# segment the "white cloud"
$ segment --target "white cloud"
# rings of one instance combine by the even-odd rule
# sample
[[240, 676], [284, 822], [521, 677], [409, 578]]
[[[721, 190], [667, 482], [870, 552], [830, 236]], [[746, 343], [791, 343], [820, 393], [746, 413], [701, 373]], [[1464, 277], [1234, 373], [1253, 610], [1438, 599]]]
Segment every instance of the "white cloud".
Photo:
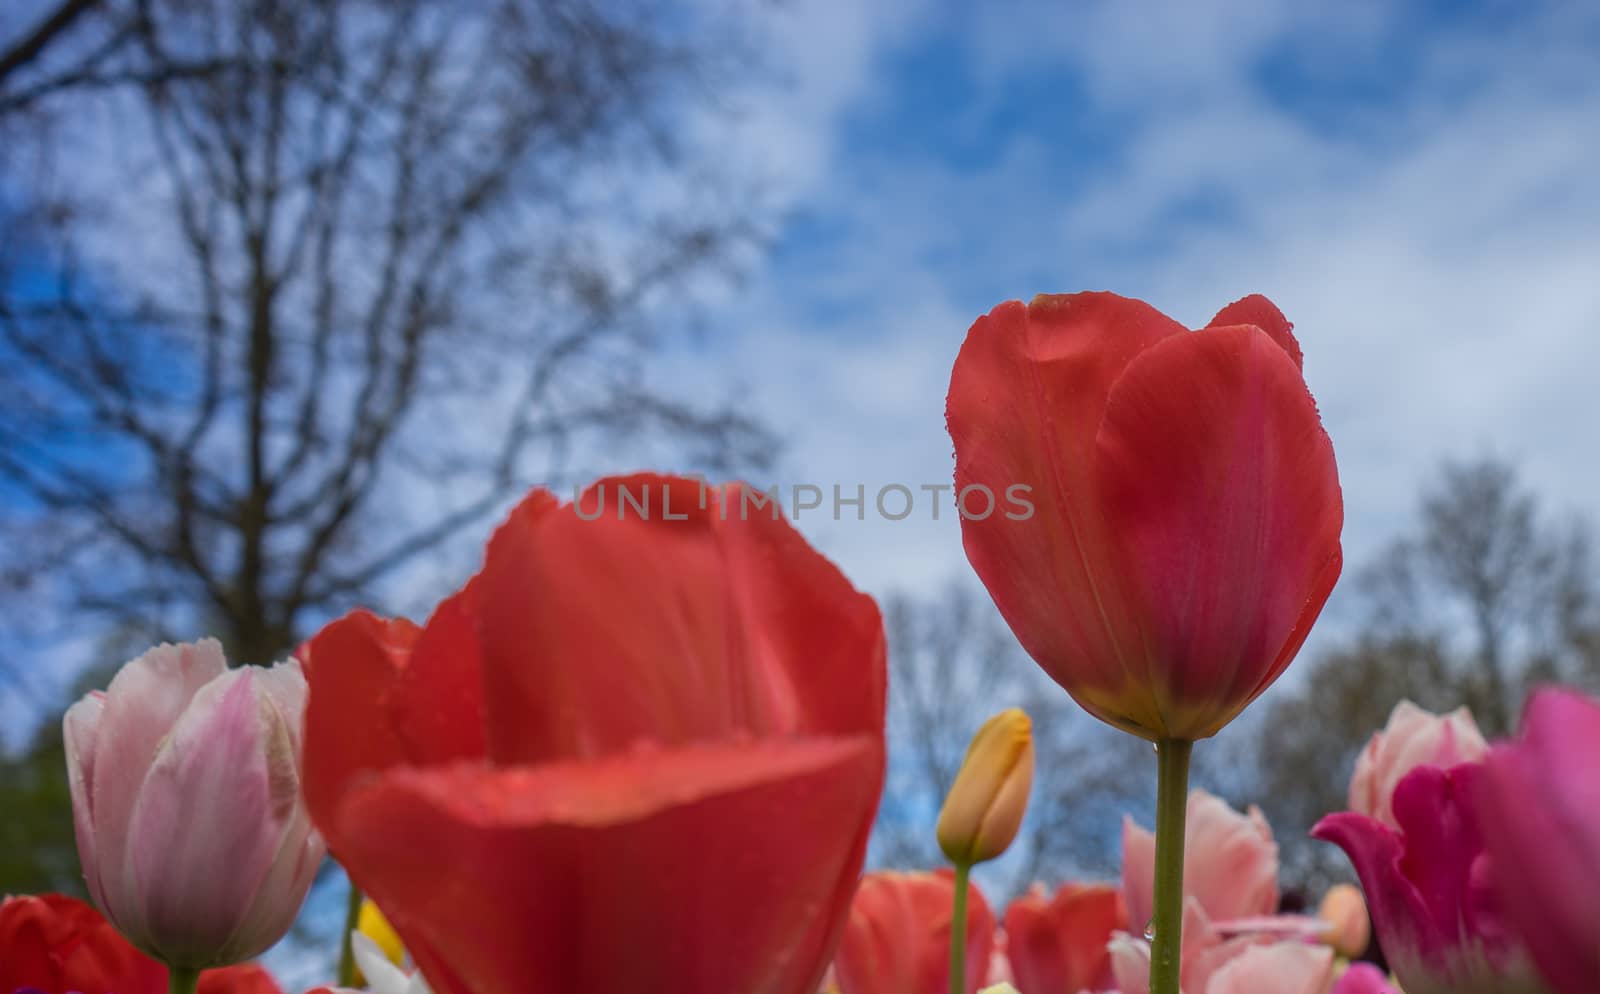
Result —
[[[1600, 193], [1592, 165], [1600, 146], [1600, 79], [1574, 70], [1588, 59], [1565, 13], [1554, 8], [1486, 42], [1483, 31], [1444, 25], [1406, 38], [1407, 75], [1385, 102], [1357, 104], [1338, 122], [1298, 114], [1255, 71], [1269, 52], [1298, 53], [1311, 77], [1334, 72], [1328, 46], [1374, 71], [1385, 32], [1414, 29], [1384, 7], [1363, 6], [1332, 19], [1274, 5], [1171, 5], [1165, 18], [1142, 5], [1073, 5], [1071, 14], [1033, 24], [1012, 7], [988, 9], [965, 29], [981, 102], [1002, 101], [1009, 80], [1042, 67], [1069, 70], [1085, 82], [1085, 103], [1062, 114], [1120, 115], [1117, 141], [1085, 155], [1081, 171], [1065, 179], [1051, 162], [1050, 136], [1018, 130], [995, 135], [996, 161], [976, 170], [937, 160], [857, 162], [842, 148], [816, 210], [849, 228], [837, 255], [803, 271], [775, 266], [732, 308], [732, 364], [794, 436], [791, 463], [806, 480], [948, 480], [951, 462], [941, 411], [951, 360], [972, 317], [998, 300], [970, 298], [974, 279], [1023, 299], [1037, 291], [1103, 287], [1143, 296], [1192, 325], [1246, 291], [1267, 291], [1297, 323], [1308, 353], [1308, 372], [1338, 449], [1347, 498], [1349, 559], [1357, 563], [1405, 522], [1419, 486], [1442, 456], [1490, 450], [1516, 458], [1534, 484], [1558, 503], [1594, 507], [1600, 476], [1587, 426], [1600, 422], [1600, 399], [1589, 383], [1600, 367], [1599, 245]], [[845, 521], [805, 529], [869, 589], [926, 588], [965, 568], [956, 529]], [[830, 301], [826, 321], [807, 315], [819, 293]], [[1198, 197], [1215, 210], [1183, 213]]]

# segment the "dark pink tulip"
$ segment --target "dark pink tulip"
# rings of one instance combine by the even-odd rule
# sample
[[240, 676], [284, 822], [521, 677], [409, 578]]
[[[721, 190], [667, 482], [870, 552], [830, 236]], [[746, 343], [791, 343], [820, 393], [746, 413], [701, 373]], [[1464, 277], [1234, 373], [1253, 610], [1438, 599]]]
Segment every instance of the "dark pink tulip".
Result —
[[1600, 989], [1600, 703], [1571, 690], [1549, 689], [1535, 694], [1526, 706], [1519, 738], [1493, 748], [1473, 789], [1474, 810], [1495, 872], [1490, 879], [1510, 927], [1520, 936], [1549, 985], [1563, 994], [1591, 994]]
[[1522, 942], [1508, 931], [1501, 907], [1486, 882], [1491, 866], [1467, 802], [1484, 767], [1465, 763], [1447, 770], [1423, 764], [1402, 778], [1391, 799], [1395, 829], [1366, 814], [1343, 812], [1325, 817], [1313, 829], [1312, 836], [1344, 848], [1363, 884], [1375, 932], [1406, 994], [1546, 994]]
[[1400, 994], [1386, 975], [1376, 967], [1368, 963], [1354, 963], [1345, 972], [1334, 986], [1332, 994]]

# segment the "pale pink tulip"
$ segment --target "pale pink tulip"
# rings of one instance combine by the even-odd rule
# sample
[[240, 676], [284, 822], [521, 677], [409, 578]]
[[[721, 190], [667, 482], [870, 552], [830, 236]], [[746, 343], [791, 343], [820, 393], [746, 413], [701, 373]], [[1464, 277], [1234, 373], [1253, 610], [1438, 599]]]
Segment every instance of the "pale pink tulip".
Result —
[[1400, 781], [1416, 767], [1425, 765], [1446, 768], [1462, 763], [1480, 761], [1489, 749], [1470, 712], [1465, 706], [1445, 715], [1435, 715], [1405, 699], [1394, 707], [1384, 729], [1374, 734], [1358, 758], [1349, 788], [1349, 809], [1373, 818], [1393, 829], [1398, 829], [1392, 807], [1393, 794]]
[[254, 958], [281, 938], [293, 921], [325, 851], [301, 803], [298, 770], [306, 684], [297, 663], [229, 670], [216, 640], [158, 647], [122, 667], [105, 692], [92, 692], [68, 709], [63, 726], [79, 854], [92, 898], [110, 922], [140, 949], [175, 966], [206, 969]]
[[[1185, 845], [1184, 900], [1196, 902], [1209, 920], [1216, 923], [1274, 914], [1278, 904], [1278, 849], [1271, 830], [1260, 810], [1253, 805], [1245, 815], [1233, 810], [1223, 800], [1197, 788], [1188, 795]], [[1141, 928], [1152, 916], [1155, 836], [1125, 817], [1123, 832], [1123, 885], [1130, 919], [1136, 929]]]
[[1333, 982], [1333, 951], [1329, 948], [1312, 946], [1297, 942], [1287, 941], [1248, 947], [1218, 969], [1212, 976], [1202, 994], [1326, 994]]
[[[1193, 944], [1185, 934], [1182, 988], [1185, 994], [1327, 994], [1333, 982], [1333, 950], [1297, 940], [1277, 940], [1260, 937], [1242, 937], [1219, 942], [1213, 938]], [[1113, 971], [1119, 994], [1149, 994], [1149, 943], [1120, 932], [1109, 945]]]

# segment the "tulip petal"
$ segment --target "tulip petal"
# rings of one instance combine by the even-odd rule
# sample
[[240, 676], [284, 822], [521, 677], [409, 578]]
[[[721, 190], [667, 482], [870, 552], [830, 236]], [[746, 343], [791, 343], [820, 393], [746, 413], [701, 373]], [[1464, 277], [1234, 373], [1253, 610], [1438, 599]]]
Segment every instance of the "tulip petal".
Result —
[[1226, 802], [1202, 790], [1194, 790], [1188, 800], [1185, 872], [1185, 893], [1195, 898], [1214, 922], [1270, 915], [1277, 910], [1279, 898], [1277, 882], [1279, 865], [1278, 848], [1270, 828], [1259, 808], [1253, 805], [1242, 815], [1234, 811]]
[[[1139, 631], [1102, 521], [1093, 473], [1094, 438], [1114, 382], [1139, 353], [1165, 339], [1187, 336], [1184, 328], [1147, 304], [1104, 292], [1040, 297], [1026, 307], [1016, 301], [1002, 304], [973, 324], [954, 365], [947, 403], [947, 425], [955, 447], [957, 500], [971, 488], [987, 488], [998, 508], [982, 518], [983, 491], [975, 489], [961, 527], [966, 555], [1026, 651], [1088, 711], [1113, 724], [1133, 731], [1157, 718], [1130, 682], [1127, 661], [1139, 651]], [[1025, 486], [1035, 512], [1021, 520], [1006, 516], [1008, 487]]]
[[435, 950], [419, 965], [438, 994], [531, 994], [599, 990], [612, 994], [699, 994], [742, 991], [809, 994], [817, 988], [862, 859], [881, 773], [881, 743], [871, 735], [843, 740], [800, 740], [634, 751], [604, 759], [505, 770], [464, 764], [428, 769], [394, 769], [353, 792], [340, 813], [348, 864], [385, 911], [409, 948]]
[[1169, 338], [1149, 348], [1128, 365], [1111, 392], [1096, 442], [1098, 475], [1110, 533], [1121, 538], [1130, 577], [1146, 605], [1145, 645], [1141, 649], [1164, 735], [1192, 739], [1211, 736], [1276, 679], [1297, 652], [1339, 574], [1342, 506], [1333, 452], [1312, 399], [1292, 359], [1265, 333], [1253, 326], [1233, 326]]
[[[881, 871], [864, 876], [852, 901], [850, 915], [833, 962], [840, 994], [946, 994], [950, 989], [950, 952], [954, 879], [949, 869], [930, 872]], [[983, 985], [995, 939], [995, 919], [979, 887], [968, 882], [968, 896], [964, 990], [970, 994]]]
[[296, 812], [298, 791], [290, 729], [259, 687], [260, 671], [249, 667], [223, 674], [198, 692], [165, 741], [142, 784], [130, 824], [126, 862], [132, 872], [131, 893], [140, 911], [130, 923], [128, 906], [115, 909], [115, 922], [136, 942], [170, 963], [200, 967], [236, 962], [264, 951], [233, 945], [236, 933], [248, 920], [248, 910]]
[[[195, 644], [162, 644], [122, 667], [108, 686], [95, 738], [97, 743], [115, 743], [102, 754], [97, 750], [91, 765], [94, 788], [91, 807], [94, 837], [100, 860], [108, 857], [104, 846], [127, 837], [136, 796], [161, 742], [201, 688], [225, 672], [226, 664], [219, 641], [204, 638]], [[104, 897], [114, 903], [125, 882], [102, 877], [100, 883]]]
[[1113, 985], [1109, 943], [1114, 932], [1127, 929], [1130, 920], [1120, 891], [1111, 885], [1067, 885], [1050, 899], [1030, 894], [1013, 901], [1004, 915], [1007, 954], [1015, 981], [1023, 991], [1055, 992], [1102, 991]]
[[1326, 816], [1312, 830], [1313, 837], [1339, 845], [1348, 855], [1365, 891], [1374, 931], [1403, 988], [1424, 990], [1431, 984], [1455, 983], [1461, 989], [1476, 989], [1472, 984], [1506, 979], [1523, 966], [1481, 877], [1483, 847], [1465, 805], [1483, 767], [1469, 763], [1446, 771], [1428, 765], [1415, 768], [1395, 790], [1393, 809], [1399, 832], [1368, 816], [1349, 812]]
[[[1198, 788], [1191, 791], [1186, 804], [1184, 895], [1198, 903], [1209, 920], [1219, 923], [1271, 914], [1278, 907], [1278, 848], [1261, 810], [1252, 806], [1247, 813], [1236, 812], [1224, 801]], [[1155, 836], [1125, 816], [1123, 828], [1123, 887], [1132, 923], [1141, 924], [1152, 916]]]
[[391, 687], [417, 639], [420, 629], [404, 619], [389, 621], [365, 611], [354, 611], [324, 627], [297, 653], [310, 685], [305, 711], [303, 789], [311, 815], [337, 854], [341, 843], [333, 831], [336, 806], [352, 779], [364, 772], [379, 771], [410, 759], [405, 739], [394, 725], [388, 706]]
[[1217, 970], [1204, 989], [1207, 994], [1261, 994], [1269, 991], [1273, 994], [1323, 994], [1333, 981], [1333, 951], [1328, 948], [1297, 942], [1280, 942], [1271, 944], [1250, 946]]
[[104, 712], [105, 696], [103, 692], [91, 692], [68, 708], [63, 721], [63, 731], [69, 790], [73, 810], [76, 845], [90, 895], [98, 905], [105, 906], [105, 898], [93, 816], [94, 794], [94, 766], [99, 725]]
[[435, 763], [483, 757], [486, 753], [482, 663], [474, 613], [476, 580], [441, 603], [417, 638], [408, 662], [396, 675], [393, 689], [388, 698], [395, 725], [413, 762]]
[[165, 994], [167, 986], [166, 968], [136, 950], [89, 904], [57, 893], [34, 896], [9, 897], [0, 902], [0, 991], [34, 988], [49, 994], [76, 992], [83, 994]]
[[282, 990], [270, 974], [257, 964], [242, 964], [223, 968], [204, 971], [200, 976], [196, 994], [283, 994]]
[[779, 513], [743, 506], [740, 489], [721, 496], [691, 480], [644, 476], [601, 480], [573, 505], [560, 506], [539, 493], [518, 507], [491, 540], [479, 584], [489, 750], [498, 764], [536, 763], [559, 757], [593, 757], [624, 749], [642, 737], [668, 745], [747, 734], [854, 734], [882, 728], [884, 705], [882, 626], [875, 605], [800, 537]]
[[1126, 933], [1116, 933], [1108, 945], [1108, 953], [1117, 990], [1122, 994], [1148, 994], [1149, 989], [1150, 959], [1151, 952], [1149, 944]]
[[1303, 355], [1300, 345], [1292, 333], [1293, 326], [1271, 300], [1260, 294], [1251, 294], [1222, 308], [1206, 327], [1211, 328], [1239, 325], [1252, 325], [1267, 333], [1290, 357], [1298, 368], [1303, 368]]

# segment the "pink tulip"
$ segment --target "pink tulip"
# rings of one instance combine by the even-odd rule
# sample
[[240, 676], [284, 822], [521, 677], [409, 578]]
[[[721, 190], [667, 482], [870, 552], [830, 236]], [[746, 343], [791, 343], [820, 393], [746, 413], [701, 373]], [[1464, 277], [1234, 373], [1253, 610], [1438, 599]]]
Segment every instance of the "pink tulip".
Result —
[[[1278, 906], [1278, 849], [1271, 830], [1260, 810], [1253, 806], [1243, 815], [1204, 790], [1194, 789], [1188, 797], [1183, 889], [1186, 903], [1195, 901], [1211, 923], [1273, 914]], [[1154, 835], [1125, 817], [1123, 833], [1124, 854], [1123, 883], [1130, 921], [1139, 930], [1152, 916], [1155, 845]]]
[[177, 967], [206, 968], [240, 962], [261, 953], [283, 936], [295, 917], [325, 851], [300, 801], [299, 756], [306, 683], [296, 662], [228, 670], [218, 642], [206, 639], [194, 645], [161, 645], [122, 667], [105, 692], [92, 692], [68, 709], [63, 727], [79, 854], [91, 896], [110, 922], [138, 948]]
[[1408, 700], [1403, 700], [1393, 708], [1384, 730], [1374, 733], [1358, 759], [1349, 788], [1349, 809], [1376, 819], [1391, 828], [1398, 828], [1392, 812], [1391, 799], [1397, 785], [1415, 767], [1425, 765], [1447, 768], [1461, 763], [1478, 761], [1486, 754], [1488, 747], [1470, 712], [1464, 707], [1442, 716], [1421, 709]]
[[1519, 738], [1494, 748], [1473, 787], [1472, 804], [1490, 860], [1490, 881], [1513, 931], [1519, 934], [1550, 987], [1565, 994], [1591, 994], [1600, 989], [1600, 813], [1600, 703], [1570, 690], [1551, 689], [1538, 692], [1526, 704]]
[[[878, 871], [863, 877], [853, 899], [848, 919], [834, 959], [834, 976], [842, 994], [944, 994], [950, 990], [950, 949], [955, 881], [950, 869], [929, 872]], [[965, 966], [967, 975], [962, 989], [970, 993], [983, 986], [990, 968], [995, 932], [995, 919], [978, 886], [969, 883]]]
[[[1346, 811], [1323, 818], [1312, 831], [1313, 836], [1343, 847], [1361, 879], [1375, 932], [1402, 988], [1410, 994], [1541, 994], [1548, 989], [1537, 980], [1522, 942], [1510, 934], [1499, 903], [1486, 885], [1493, 871], [1467, 805], [1483, 765], [1468, 763], [1445, 770], [1427, 764], [1413, 769], [1399, 784], [1391, 800], [1396, 829], [1362, 813]], [[1519, 818], [1529, 813], [1521, 808], [1509, 813]]]
[[1399, 994], [1398, 989], [1392, 985], [1388, 976], [1376, 967], [1368, 963], [1352, 963], [1335, 985], [1332, 994]]
[[[1333, 950], [1295, 940], [1274, 941], [1262, 938], [1239, 938], [1193, 950], [1186, 934], [1182, 988], [1185, 994], [1328, 994], [1333, 981]], [[1113, 969], [1119, 994], [1149, 994], [1149, 944], [1121, 933], [1112, 942], [1110, 948]]]

